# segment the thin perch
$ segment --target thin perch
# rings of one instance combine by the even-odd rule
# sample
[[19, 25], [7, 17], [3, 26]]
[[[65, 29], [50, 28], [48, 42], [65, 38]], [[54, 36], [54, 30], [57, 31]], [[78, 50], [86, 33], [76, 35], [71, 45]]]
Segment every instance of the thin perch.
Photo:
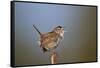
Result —
[[57, 53], [53, 51], [52, 50], [51, 57], [51, 64], [56, 64], [57, 62]]

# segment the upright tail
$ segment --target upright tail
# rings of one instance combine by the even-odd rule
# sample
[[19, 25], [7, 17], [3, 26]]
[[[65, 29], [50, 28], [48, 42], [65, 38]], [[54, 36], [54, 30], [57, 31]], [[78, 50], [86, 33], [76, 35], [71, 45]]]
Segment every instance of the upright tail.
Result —
[[40, 35], [42, 35], [40, 31], [39, 31], [35, 25], [33, 25], [33, 26], [39, 34]]

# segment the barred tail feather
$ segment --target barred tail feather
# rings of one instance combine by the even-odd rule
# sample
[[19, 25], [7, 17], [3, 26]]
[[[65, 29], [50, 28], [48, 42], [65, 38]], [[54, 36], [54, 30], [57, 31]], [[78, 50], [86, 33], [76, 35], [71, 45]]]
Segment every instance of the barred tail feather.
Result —
[[39, 31], [35, 25], [32, 26], [36, 29], [35, 30], [40, 34], [38, 35], [42, 35], [40, 31]]

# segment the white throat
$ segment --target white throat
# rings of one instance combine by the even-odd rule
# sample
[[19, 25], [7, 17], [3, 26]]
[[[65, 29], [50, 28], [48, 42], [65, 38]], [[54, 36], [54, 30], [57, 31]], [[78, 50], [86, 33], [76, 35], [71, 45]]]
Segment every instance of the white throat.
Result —
[[64, 30], [61, 34], [60, 32], [60, 35], [63, 39], [64, 34]]

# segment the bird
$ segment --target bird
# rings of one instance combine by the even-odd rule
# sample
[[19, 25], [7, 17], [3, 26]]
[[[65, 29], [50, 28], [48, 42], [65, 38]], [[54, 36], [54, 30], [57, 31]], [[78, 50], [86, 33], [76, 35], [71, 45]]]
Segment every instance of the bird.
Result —
[[58, 26], [53, 29], [52, 31], [45, 33], [41, 33], [38, 28], [34, 25], [33, 26], [40, 36], [40, 41], [39, 39], [40, 45], [40, 46], [42, 49], [44, 53], [54, 49], [57, 48], [57, 47], [62, 39], [63, 39], [65, 30], [64, 29], [62, 26]]

